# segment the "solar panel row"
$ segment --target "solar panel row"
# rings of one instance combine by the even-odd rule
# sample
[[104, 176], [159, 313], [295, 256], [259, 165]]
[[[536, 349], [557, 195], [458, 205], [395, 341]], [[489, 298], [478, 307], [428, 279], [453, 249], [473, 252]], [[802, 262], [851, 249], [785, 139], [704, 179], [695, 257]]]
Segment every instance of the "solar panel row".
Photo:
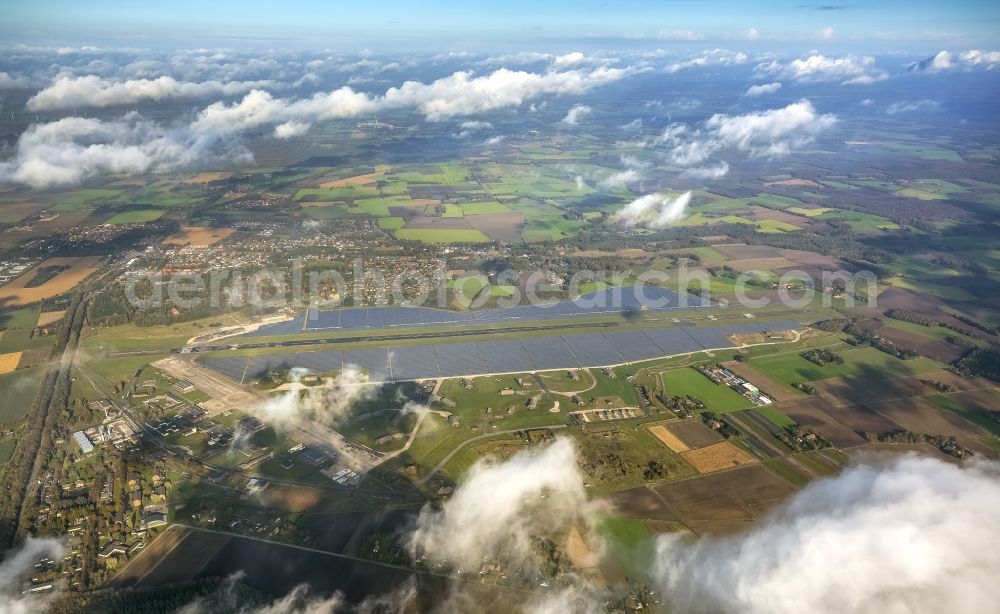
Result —
[[652, 286], [626, 288], [612, 288], [583, 295], [574, 301], [553, 302], [543, 305], [532, 305], [461, 312], [421, 307], [367, 307], [326, 310], [310, 309], [291, 321], [266, 325], [244, 336], [261, 336], [294, 334], [305, 330], [383, 328], [405, 326], [478, 324], [525, 320], [551, 320], [583, 315], [591, 316], [641, 310], [658, 311], [687, 307], [714, 307], [712, 301], [691, 295], [683, 295], [668, 289]]
[[428, 378], [586, 367], [599, 367], [703, 350], [730, 347], [725, 336], [733, 333], [793, 329], [799, 326], [795, 321], [762, 324], [751, 322], [713, 327], [677, 326], [637, 330], [535, 337], [513, 340], [429, 344], [397, 347], [301, 352], [249, 357], [204, 357], [203, 364], [239, 381], [253, 381], [270, 372], [300, 367], [319, 372], [336, 371], [352, 365], [368, 372], [374, 381], [402, 381]]

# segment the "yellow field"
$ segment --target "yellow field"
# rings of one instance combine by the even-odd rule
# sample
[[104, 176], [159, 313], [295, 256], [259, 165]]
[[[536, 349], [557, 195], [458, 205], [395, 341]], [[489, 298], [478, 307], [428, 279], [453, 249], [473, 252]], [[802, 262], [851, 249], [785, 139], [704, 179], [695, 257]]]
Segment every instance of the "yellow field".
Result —
[[655, 425], [648, 429], [654, 436], [671, 450], [678, 453], [686, 452], [690, 450], [688, 446], [663, 425]]
[[687, 451], [679, 455], [701, 473], [708, 473], [754, 463], [755, 459], [747, 453], [727, 442], [723, 441], [700, 449]]
[[318, 187], [325, 188], [338, 188], [352, 186], [361, 186], [374, 181], [387, 173], [390, 169], [390, 165], [379, 165], [374, 172], [362, 175], [354, 176], [332, 181], [321, 183]]
[[180, 230], [163, 240], [162, 244], [169, 245], [212, 245], [223, 240], [235, 232], [235, 229], [231, 228], [191, 227], [182, 227]]
[[60, 311], [44, 312], [39, 314], [36, 324], [36, 327], [45, 327], [62, 319], [65, 313], [65, 309]]
[[188, 184], [206, 184], [211, 182], [229, 178], [234, 174], [231, 172], [203, 172], [197, 174], [190, 178], [181, 181], [181, 183]]
[[[100, 255], [91, 257], [63, 257], [49, 258], [0, 289], [0, 303], [6, 307], [22, 306], [60, 295], [71, 290], [90, 275], [98, 270], [97, 265], [101, 260]], [[66, 266], [70, 267], [39, 286], [28, 288], [24, 286], [35, 277], [35, 272], [41, 268], [52, 266]]]
[[0, 375], [14, 371], [17, 367], [20, 361], [21, 356], [21, 352], [14, 352], [0, 355]]

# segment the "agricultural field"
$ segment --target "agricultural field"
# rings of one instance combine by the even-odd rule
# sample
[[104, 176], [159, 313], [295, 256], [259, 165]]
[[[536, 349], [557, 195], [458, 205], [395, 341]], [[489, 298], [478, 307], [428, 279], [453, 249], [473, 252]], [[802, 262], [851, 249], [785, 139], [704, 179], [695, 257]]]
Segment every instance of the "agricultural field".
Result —
[[235, 229], [231, 228], [189, 227], [182, 227], [180, 230], [164, 239], [162, 244], [169, 245], [181, 246], [188, 245], [212, 245], [224, 240], [235, 232]]
[[725, 534], [735, 532], [748, 526], [786, 499], [796, 489], [793, 485], [759, 465], [751, 465], [728, 471], [724, 471], [692, 479], [666, 483], [655, 487], [656, 492], [667, 501], [676, 512], [678, 519], [697, 534]]
[[694, 369], [689, 368], [666, 371], [661, 374], [662, 387], [667, 396], [690, 396], [702, 401], [708, 410], [718, 413], [722, 413], [739, 410], [751, 406], [750, 400], [734, 391], [727, 386], [716, 384]]
[[27, 415], [31, 410], [41, 382], [45, 369], [44, 367], [34, 367], [0, 375], [0, 398], [4, 399], [0, 406], [0, 424], [7, 429]]
[[751, 455], [727, 442], [723, 441], [706, 447], [681, 453], [681, 457], [701, 473], [710, 473], [727, 469], [731, 469], [756, 462]]
[[817, 381], [827, 379], [857, 376], [866, 371], [877, 372], [883, 377], [900, 377], [930, 372], [940, 368], [940, 364], [930, 359], [921, 357], [910, 360], [902, 360], [871, 347], [839, 349], [835, 352], [843, 358], [843, 363], [838, 365], [819, 366], [794, 352], [783, 353], [778, 355], [760, 357], [751, 359], [749, 363], [752, 367], [786, 384]]
[[[6, 285], [0, 288], [0, 303], [6, 307], [27, 305], [45, 299], [57, 296], [69, 291], [92, 274], [99, 270], [98, 264], [102, 261], [101, 257], [63, 257], [49, 258]], [[67, 267], [54, 277], [35, 287], [28, 287], [38, 271], [47, 267]]]

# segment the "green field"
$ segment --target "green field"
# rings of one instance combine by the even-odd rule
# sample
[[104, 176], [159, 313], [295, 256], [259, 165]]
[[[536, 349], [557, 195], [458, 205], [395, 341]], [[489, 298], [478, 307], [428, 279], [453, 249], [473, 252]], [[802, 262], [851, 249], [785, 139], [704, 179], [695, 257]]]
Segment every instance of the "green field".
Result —
[[763, 416], [776, 425], [780, 427], [790, 426], [796, 424], [793, 420], [781, 412], [771, 406], [762, 406], [756, 407], [753, 411]]
[[393, 232], [397, 238], [402, 240], [419, 241], [427, 243], [485, 243], [491, 240], [479, 230], [471, 229], [410, 229], [402, 228]]
[[752, 406], [751, 401], [724, 385], [716, 384], [693, 368], [686, 368], [663, 372], [661, 376], [664, 390], [667, 396], [690, 396], [701, 400], [706, 406], [707, 410], [719, 413], [729, 412], [747, 408]]
[[160, 218], [165, 212], [159, 209], [136, 209], [118, 213], [108, 220], [106, 223], [115, 225], [119, 224], [142, 223], [154, 221]]
[[0, 426], [9, 427], [17, 422], [31, 411], [36, 393], [39, 388], [44, 371], [44, 367], [35, 367], [24, 369], [0, 376], [0, 397], [3, 401], [0, 405]]
[[102, 189], [79, 189], [59, 196], [59, 202], [51, 210], [58, 213], [65, 213], [75, 211], [88, 204], [114, 201], [118, 196], [122, 194], [122, 190]]
[[[952, 397], [941, 395], [935, 395], [927, 398], [929, 401], [941, 408], [955, 413], [972, 423], [981, 427], [996, 437], [1000, 437], [1000, 421], [994, 420], [988, 415], [976, 409], [965, 405], [958, 399]], [[1000, 407], [1000, 393], [993, 391], [988, 392], [993, 398], [994, 408]]]
[[471, 215], [497, 213], [504, 213], [512, 211], [509, 207], [498, 202], [491, 201], [485, 202], [462, 203], [461, 207], [465, 215]]
[[865, 347], [835, 351], [844, 359], [843, 364], [824, 366], [820, 366], [802, 357], [796, 352], [753, 358], [750, 362], [754, 367], [775, 378], [790, 384], [794, 383], [809, 382], [840, 377], [850, 377], [862, 375], [865, 371], [876, 372], [883, 377], [899, 377], [924, 373], [940, 369], [940, 364], [928, 358], [921, 357], [904, 361], [872, 347]]
[[919, 324], [897, 320], [890, 318], [885, 318], [883, 321], [888, 327], [913, 333], [928, 338], [937, 340], [946, 341], [950, 338], [957, 338], [981, 347], [986, 345], [986, 342], [940, 326], [923, 326]]

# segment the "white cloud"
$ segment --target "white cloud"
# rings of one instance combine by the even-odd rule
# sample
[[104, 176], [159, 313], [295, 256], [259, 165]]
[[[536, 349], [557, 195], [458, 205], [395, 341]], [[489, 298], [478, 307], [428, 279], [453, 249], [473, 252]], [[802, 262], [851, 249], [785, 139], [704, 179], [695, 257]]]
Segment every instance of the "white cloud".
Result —
[[643, 123], [642, 118], [637, 118], [629, 122], [620, 126], [620, 129], [624, 131], [638, 131], [642, 129]]
[[704, 40], [705, 36], [697, 32], [686, 30], [660, 30], [657, 34], [657, 38], [662, 40], [685, 41], [693, 41]]
[[886, 113], [889, 115], [919, 111], [933, 111], [940, 108], [940, 104], [937, 101], [926, 99], [914, 101], [901, 101], [890, 104], [886, 109]]
[[566, 66], [579, 63], [585, 60], [586, 56], [581, 52], [573, 52], [557, 56], [553, 59], [553, 64], [557, 66]]
[[704, 51], [697, 55], [688, 59], [670, 64], [665, 69], [667, 73], [672, 74], [686, 69], [713, 66], [732, 66], [742, 64], [748, 60], [748, 56], [741, 52], [736, 52], [723, 49], [713, 49]]
[[909, 65], [907, 71], [914, 72], [937, 73], [958, 69], [965, 70], [980, 69], [991, 70], [1000, 66], [1000, 51], [992, 51], [970, 50], [959, 53], [957, 56], [946, 50], [942, 50], [934, 55]]
[[0, 71], [0, 90], [15, 89], [27, 88], [30, 87], [30, 80], [26, 77], [12, 75], [6, 72]]
[[592, 108], [586, 105], [578, 104], [570, 108], [565, 117], [559, 122], [565, 125], [573, 126], [577, 125], [580, 120], [591, 114]]
[[759, 33], [757, 29], [753, 27], [747, 29], [743, 34], [743, 38], [750, 41], [756, 41], [759, 37]]
[[970, 66], [979, 67], [991, 70], [1000, 66], [1000, 51], [990, 51], [970, 50], [961, 53], [959, 58], [962, 63]]
[[767, 75], [776, 75], [797, 81], [808, 82], [838, 81], [845, 85], [858, 85], [874, 83], [888, 78], [888, 73], [876, 66], [874, 57], [849, 55], [838, 58], [828, 57], [821, 54], [815, 54], [803, 59], [796, 59], [784, 64], [777, 60], [760, 64], [755, 67], [755, 73]]
[[329, 92], [318, 93], [309, 98], [297, 100], [277, 99], [266, 91], [254, 90], [239, 101], [230, 105], [219, 102], [204, 108], [192, 125], [194, 130], [221, 133], [237, 133], [263, 125], [291, 120], [314, 121], [352, 117], [388, 109], [413, 108], [432, 121], [514, 107], [539, 96], [581, 94], [595, 87], [621, 79], [630, 72], [625, 69], [601, 67], [589, 71], [571, 70], [540, 74], [501, 68], [488, 75], [476, 77], [470, 72], [461, 71], [427, 84], [413, 81], [391, 88], [381, 96], [373, 96], [345, 87]]
[[485, 121], [465, 121], [460, 123], [460, 128], [463, 130], [482, 130], [489, 129], [493, 128], [493, 124], [489, 122]]
[[196, 83], [179, 81], [167, 75], [154, 79], [143, 79], [114, 82], [92, 75], [77, 77], [61, 77], [29, 99], [26, 105], [27, 110], [36, 111], [82, 107], [101, 107], [133, 104], [149, 100], [155, 101], [179, 98], [196, 98], [217, 95], [229, 96], [246, 93], [254, 89], [272, 86], [272, 81], [256, 81], [234, 82], [209, 81]]
[[858, 103], [860, 106], [869, 107], [874, 105], [875, 103], [874, 99], [870, 98], [865, 98]]
[[698, 167], [687, 169], [681, 173], [680, 177], [703, 180], [716, 180], [728, 174], [730, 167], [728, 163], [724, 161], [714, 166]]
[[299, 427], [307, 426], [314, 421], [326, 426], [334, 426], [359, 401], [369, 398], [378, 391], [379, 386], [369, 384], [369, 378], [354, 366], [348, 365], [335, 377], [327, 380], [322, 385], [304, 388], [298, 386], [308, 371], [300, 368], [291, 369], [288, 376], [293, 388], [280, 395], [272, 397], [262, 405], [247, 409], [270, 426], [279, 431], [285, 431]]
[[828, 26], [821, 29], [817, 31], [816, 35], [818, 39], [825, 40], [831, 40], [834, 36], [834, 29]]
[[626, 227], [645, 226], [651, 228], [662, 228], [682, 218], [684, 215], [692, 197], [692, 192], [688, 191], [676, 197], [672, 197], [662, 193], [652, 193], [635, 199], [612, 216], [612, 221]]
[[66, 547], [61, 542], [51, 538], [28, 538], [18, 550], [8, 553], [0, 564], [0, 614], [30, 614], [36, 612], [47, 611], [54, 594], [21, 594], [21, 583], [31, 572], [35, 563], [44, 557], [56, 560], [62, 559]]
[[804, 99], [782, 108], [736, 116], [717, 114], [706, 120], [705, 125], [715, 139], [719, 140], [724, 146], [733, 147], [748, 152], [752, 155], [783, 155], [814, 140], [817, 135], [832, 126], [837, 121], [833, 114], [818, 114], [810, 101]]
[[612, 190], [625, 187], [631, 184], [639, 182], [642, 178], [641, 172], [637, 169], [630, 168], [612, 174], [598, 183], [598, 187], [604, 190]]
[[128, 113], [121, 120], [106, 121], [90, 118], [69, 117], [48, 123], [31, 125], [19, 137], [13, 157], [0, 162], [0, 180], [16, 181], [40, 188], [55, 185], [79, 183], [83, 179], [102, 173], [118, 173], [139, 174], [151, 170], [172, 169], [218, 155], [230, 159], [249, 160], [249, 154], [243, 148], [229, 148], [214, 134], [194, 134], [184, 128], [170, 129], [146, 120], [136, 113]]
[[774, 93], [781, 89], [782, 85], [779, 81], [770, 83], [750, 86], [747, 90], [744, 95], [748, 97], [757, 97], [762, 95]]
[[658, 537], [655, 571], [659, 590], [669, 610], [695, 613], [730, 612], [788, 614], [807, 610], [816, 614], [873, 614], [887, 612], [922, 614], [951, 611], [978, 614], [993, 612], [1000, 597], [1000, 550], [992, 545], [1000, 543], [1000, 471], [995, 463], [981, 462], [962, 467], [931, 458], [911, 456], [895, 459], [887, 466], [862, 465], [847, 469], [835, 478], [813, 482], [763, 522], [741, 534], [716, 538], [704, 537], [691, 544], [672, 534]]
[[432, 561], [447, 561], [467, 570], [479, 567], [486, 557], [508, 561], [529, 561], [533, 559], [532, 536], [565, 533], [573, 523], [585, 520], [589, 506], [573, 443], [569, 438], [560, 438], [544, 448], [531, 448], [518, 453], [505, 462], [491, 465], [481, 459], [467, 471], [461, 484], [437, 512], [426, 506], [419, 515], [416, 528], [409, 538], [409, 550], [416, 559], [425, 556]]
[[290, 121], [277, 125], [274, 130], [274, 137], [281, 140], [289, 139], [306, 134], [312, 125], [310, 123], [291, 120]]
[[704, 122], [703, 129], [693, 130], [682, 124], [671, 124], [651, 143], [655, 147], [667, 147], [669, 160], [675, 165], [687, 167], [703, 163], [716, 153], [727, 148], [737, 149], [753, 156], [779, 156], [812, 142], [819, 134], [832, 126], [837, 121], [833, 114], [819, 114], [810, 101], [804, 99], [780, 108], [734, 116], [717, 113]]

